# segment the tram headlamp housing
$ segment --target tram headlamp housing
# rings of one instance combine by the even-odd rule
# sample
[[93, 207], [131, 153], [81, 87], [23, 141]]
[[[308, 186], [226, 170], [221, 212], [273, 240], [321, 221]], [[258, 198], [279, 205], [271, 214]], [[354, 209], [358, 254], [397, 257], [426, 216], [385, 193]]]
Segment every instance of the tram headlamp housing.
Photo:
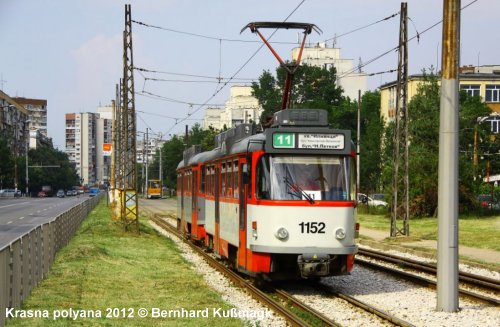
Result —
[[282, 241], [287, 239], [289, 235], [289, 232], [283, 227], [281, 227], [276, 231], [275, 236], [275, 237]]
[[339, 240], [341, 240], [345, 238], [346, 237], [346, 233], [344, 229], [342, 228], [338, 228], [335, 232], [335, 237]]

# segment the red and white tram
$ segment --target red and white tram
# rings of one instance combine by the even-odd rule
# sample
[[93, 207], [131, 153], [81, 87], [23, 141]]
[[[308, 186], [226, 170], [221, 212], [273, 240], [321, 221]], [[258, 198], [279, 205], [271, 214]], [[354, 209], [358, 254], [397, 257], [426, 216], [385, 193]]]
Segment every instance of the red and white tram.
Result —
[[274, 280], [283, 279], [310, 278], [348, 274], [352, 268], [357, 247], [355, 243], [357, 225], [355, 221], [356, 192], [355, 187], [355, 152], [349, 131], [328, 128], [327, 111], [316, 109], [288, 109], [275, 113], [273, 126], [262, 133], [256, 133], [254, 125], [242, 124], [217, 136], [215, 150], [200, 153], [200, 146], [195, 146], [185, 151], [183, 160], [178, 166], [178, 225], [187, 237], [201, 242], [221, 257], [226, 259], [238, 270], [247, 274]]

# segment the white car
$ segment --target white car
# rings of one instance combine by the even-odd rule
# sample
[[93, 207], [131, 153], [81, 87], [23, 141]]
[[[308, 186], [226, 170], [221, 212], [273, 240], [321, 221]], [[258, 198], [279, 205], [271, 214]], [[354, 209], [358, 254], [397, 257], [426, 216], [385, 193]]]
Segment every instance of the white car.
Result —
[[372, 207], [381, 208], [386, 208], [388, 207], [388, 203], [382, 200], [377, 200], [373, 199], [365, 194], [359, 193], [358, 194], [358, 201], [359, 203], [368, 204], [368, 206]]

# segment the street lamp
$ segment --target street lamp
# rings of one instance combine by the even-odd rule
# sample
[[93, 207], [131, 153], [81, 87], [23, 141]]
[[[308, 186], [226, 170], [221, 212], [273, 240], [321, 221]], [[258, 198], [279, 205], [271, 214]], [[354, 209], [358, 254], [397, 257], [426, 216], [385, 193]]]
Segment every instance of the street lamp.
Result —
[[[26, 144], [25, 167], [26, 177], [26, 191], [25, 196], [28, 197], [29, 195], [29, 165], [28, 161], [29, 145], [31, 136], [30, 134], [30, 130], [28, 129]], [[29, 119], [25, 121], [25, 127], [27, 123], [28, 127], [30, 122], [31, 124], [31, 119]]]

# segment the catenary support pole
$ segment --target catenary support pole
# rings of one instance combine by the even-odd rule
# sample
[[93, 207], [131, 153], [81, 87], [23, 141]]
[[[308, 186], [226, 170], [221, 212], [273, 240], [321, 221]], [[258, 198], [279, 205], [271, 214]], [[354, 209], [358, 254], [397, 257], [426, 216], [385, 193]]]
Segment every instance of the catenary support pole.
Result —
[[460, 0], [443, 0], [443, 29], [442, 66], [440, 112], [439, 147], [438, 214], [438, 253], [437, 276], [437, 311], [453, 312], [458, 311], [458, 183], [458, 150], [459, 144], [458, 139], [459, 117], [459, 73], [458, 75], [460, 40]]

